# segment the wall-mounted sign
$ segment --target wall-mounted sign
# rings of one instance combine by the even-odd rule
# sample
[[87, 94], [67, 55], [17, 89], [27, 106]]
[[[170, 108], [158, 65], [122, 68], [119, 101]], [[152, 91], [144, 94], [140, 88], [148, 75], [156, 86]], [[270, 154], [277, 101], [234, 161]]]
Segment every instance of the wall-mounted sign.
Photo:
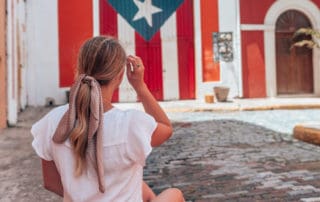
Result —
[[232, 62], [233, 60], [233, 41], [232, 32], [214, 32], [213, 35], [213, 49], [214, 55], [213, 57], [215, 62], [223, 61], [226, 62]]

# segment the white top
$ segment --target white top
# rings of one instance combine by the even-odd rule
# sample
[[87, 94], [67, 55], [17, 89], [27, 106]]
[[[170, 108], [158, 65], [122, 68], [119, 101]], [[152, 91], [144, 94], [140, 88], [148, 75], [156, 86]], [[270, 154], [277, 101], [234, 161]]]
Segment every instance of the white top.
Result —
[[119, 202], [132, 201], [142, 201], [142, 191], [143, 167], [145, 164], [145, 160], [152, 150], [151, 143], [151, 137], [157, 125], [153, 117], [143, 112], [135, 110], [128, 110], [124, 111], [114, 108], [104, 113], [104, 125], [103, 148], [105, 175], [105, 184], [106, 192], [103, 194], [99, 192], [96, 172], [93, 167], [89, 165], [86, 172], [79, 177], [74, 177], [74, 161], [72, 149], [69, 140], [62, 144], [56, 144], [51, 140], [60, 120], [68, 108], [68, 104], [54, 109], [32, 126], [31, 132], [34, 138], [32, 145], [37, 154], [43, 159], [49, 161], [54, 160], [61, 177], [64, 190], [64, 201], [74, 201], [78, 202], [89, 201]]

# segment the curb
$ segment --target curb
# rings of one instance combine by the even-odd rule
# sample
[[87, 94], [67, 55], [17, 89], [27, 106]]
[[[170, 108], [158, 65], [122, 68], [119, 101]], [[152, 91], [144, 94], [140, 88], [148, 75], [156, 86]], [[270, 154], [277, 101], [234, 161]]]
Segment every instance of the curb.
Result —
[[247, 111], [255, 111], [272, 110], [292, 110], [309, 109], [320, 109], [320, 104], [301, 105], [300, 105], [291, 104], [287, 105], [277, 105], [267, 106], [249, 107], [244, 107], [240, 110]]
[[209, 106], [199, 107], [193, 106], [187, 107], [189, 106], [181, 107], [169, 107], [163, 106], [164, 110], [167, 112], [216, 112], [231, 111], [229, 112], [238, 111], [256, 111], [277, 110], [293, 110], [314, 109], [320, 109], [320, 104], [310, 104], [306, 105], [302, 104], [298, 104], [278, 105], [274, 105], [254, 106], [241, 106], [241, 104], [233, 104], [233, 106]]
[[[293, 130], [293, 137], [301, 141], [309, 143], [320, 146], [320, 128], [316, 127], [312, 127], [312, 124], [299, 124], [295, 126]], [[310, 126], [307, 126], [308, 125]]]

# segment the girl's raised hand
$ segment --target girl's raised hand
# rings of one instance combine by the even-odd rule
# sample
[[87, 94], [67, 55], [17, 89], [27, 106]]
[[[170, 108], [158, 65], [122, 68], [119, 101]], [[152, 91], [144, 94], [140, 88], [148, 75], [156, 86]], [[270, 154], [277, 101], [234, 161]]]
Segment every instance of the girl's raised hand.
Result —
[[126, 66], [127, 66], [126, 72], [127, 76], [129, 82], [136, 91], [138, 91], [144, 87], [145, 87], [144, 78], [144, 72], [145, 68], [142, 61], [140, 57], [136, 56], [129, 55], [127, 58], [127, 62]]

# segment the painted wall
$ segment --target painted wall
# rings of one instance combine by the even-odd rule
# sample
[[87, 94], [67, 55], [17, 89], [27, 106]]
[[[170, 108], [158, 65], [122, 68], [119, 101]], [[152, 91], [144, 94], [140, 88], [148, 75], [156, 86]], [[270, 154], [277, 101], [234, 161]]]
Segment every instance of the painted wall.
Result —
[[270, 7], [276, 0], [264, 0], [260, 1], [252, 0], [247, 0], [243, 1], [240, 0], [240, 6], [241, 20], [241, 24], [262, 24], [264, 23], [265, 15]]
[[[173, 15], [168, 18], [161, 28], [149, 42], [144, 41], [139, 34], [135, 33], [133, 28], [129, 24], [123, 17], [107, 4], [105, 0], [94, 0], [79, 4], [77, 1], [51, 0], [37, 0], [33, 1], [28, 1], [27, 7], [28, 19], [27, 31], [28, 45], [28, 70], [27, 74], [28, 82], [28, 105], [44, 105], [48, 99], [53, 99], [56, 104], [62, 104], [66, 102], [65, 92], [69, 89], [74, 77], [74, 70], [76, 63], [76, 58], [80, 44], [87, 38], [99, 34], [109, 34], [117, 36], [123, 44], [129, 54], [140, 54], [148, 66], [146, 74], [146, 81], [156, 97], [160, 100], [166, 100], [189, 99], [195, 98], [195, 85], [194, 44], [192, 15], [193, 9], [193, 0], [186, 0]], [[136, 101], [136, 97], [128, 83], [126, 78], [115, 97], [114, 101]], [[155, 77], [159, 78], [160, 84], [155, 86]], [[154, 51], [154, 44], [158, 44], [157, 51]], [[146, 55], [147, 49], [150, 49]], [[155, 69], [158, 71], [149, 71]]]
[[5, 30], [6, 32], [6, 27], [5, 23], [6, 19], [5, 11], [6, 7], [5, 4], [5, 0], [0, 0], [0, 95], [2, 95], [0, 98], [0, 129], [6, 127], [7, 125], [7, 105], [6, 86], [7, 88], [6, 81], [6, 50], [5, 46], [6, 36]]
[[82, 1], [80, 4], [78, 0], [58, 0], [58, 28], [59, 68], [59, 87], [70, 87], [74, 80], [74, 74], [76, 66], [78, 52], [81, 45], [85, 40], [93, 36], [93, 7], [92, 1]]
[[219, 32], [232, 32], [233, 36], [233, 61], [229, 62], [220, 61], [221, 75], [221, 79], [218, 85], [227, 86], [230, 88], [229, 96], [230, 98], [237, 97], [242, 97], [242, 78], [241, 74], [242, 70], [241, 59], [241, 54], [240, 50], [241, 48], [240, 43], [241, 37], [240, 39], [239, 20], [239, 9], [238, 0], [219, 0]]
[[57, 0], [35, 0], [27, 2], [27, 50], [28, 56], [27, 67], [28, 69], [27, 74], [28, 96], [28, 104], [34, 106], [45, 105], [48, 100], [54, 99], [55, 104], [62, 104], [66, 102], [65, 92], [67, 89], [59, 87], [59, 66], [58, 43], [59, 45], [58, 36], [58, 4]]
[[243, 47], [242, 45], [243, 77], [243, 90], [244, 88], [243, 96], [246, 98], [261, 98], [266, 97], [266, 93], [265, 68], [264, 47], [263, 36], [263, 31], [258, 31], [253, 32], [251, 31], [242, 31], [241, 35], [242, 37], [242, 41]]
[[240, 6], [240, 10], [241, 16], [240, 18], [241, 26], [248, 25], [256, 26], [249, 30], [242, 29], [241, 33], [242, 53], [242, 67], [243, 89], [243, 97], [248, 98], [261, 98], [266, 97], [265, 65], [264, 48], [264, 38], [263, 31], [259, 30], [258, 25], [263, 25], [266, 13], [275, 0], [266, 0], [262, 1], [246, 0], [246, 2], [241, 2]]
[[[229, 98], [238, 97], [242, 97], [241, 57], [240, 46], [239, 16], [239, 9], [238, 0], [203, 0], [196, 6], [200, 7], [195, 16], [199, 15], [200, 17], [199, 21], [201, 29], [201, 33], [197, 35], [201, 37], [201, 49], [198, 43], [196, 46], [198, 47], [197, 52], [201, 51], [202, 61], [197, 60], [197, 65], [203, 66], [201, 68], [197, 67], [197, 73], [202, 76], [197, 76], [197, 99], [203, 99], [206, 93], [207, 94], [213, 93], [213, 88], [216, 86], [225, 86], [230, 87]], [[215, 54], [213, 48], [213, 40], [212, 36], [213, 32], [231, 32], [233, 36], [233, 45], [234, 57], [232, 62], [224, 62], [222, 61], [218, 62], [214, 61], [213, 56]]]

